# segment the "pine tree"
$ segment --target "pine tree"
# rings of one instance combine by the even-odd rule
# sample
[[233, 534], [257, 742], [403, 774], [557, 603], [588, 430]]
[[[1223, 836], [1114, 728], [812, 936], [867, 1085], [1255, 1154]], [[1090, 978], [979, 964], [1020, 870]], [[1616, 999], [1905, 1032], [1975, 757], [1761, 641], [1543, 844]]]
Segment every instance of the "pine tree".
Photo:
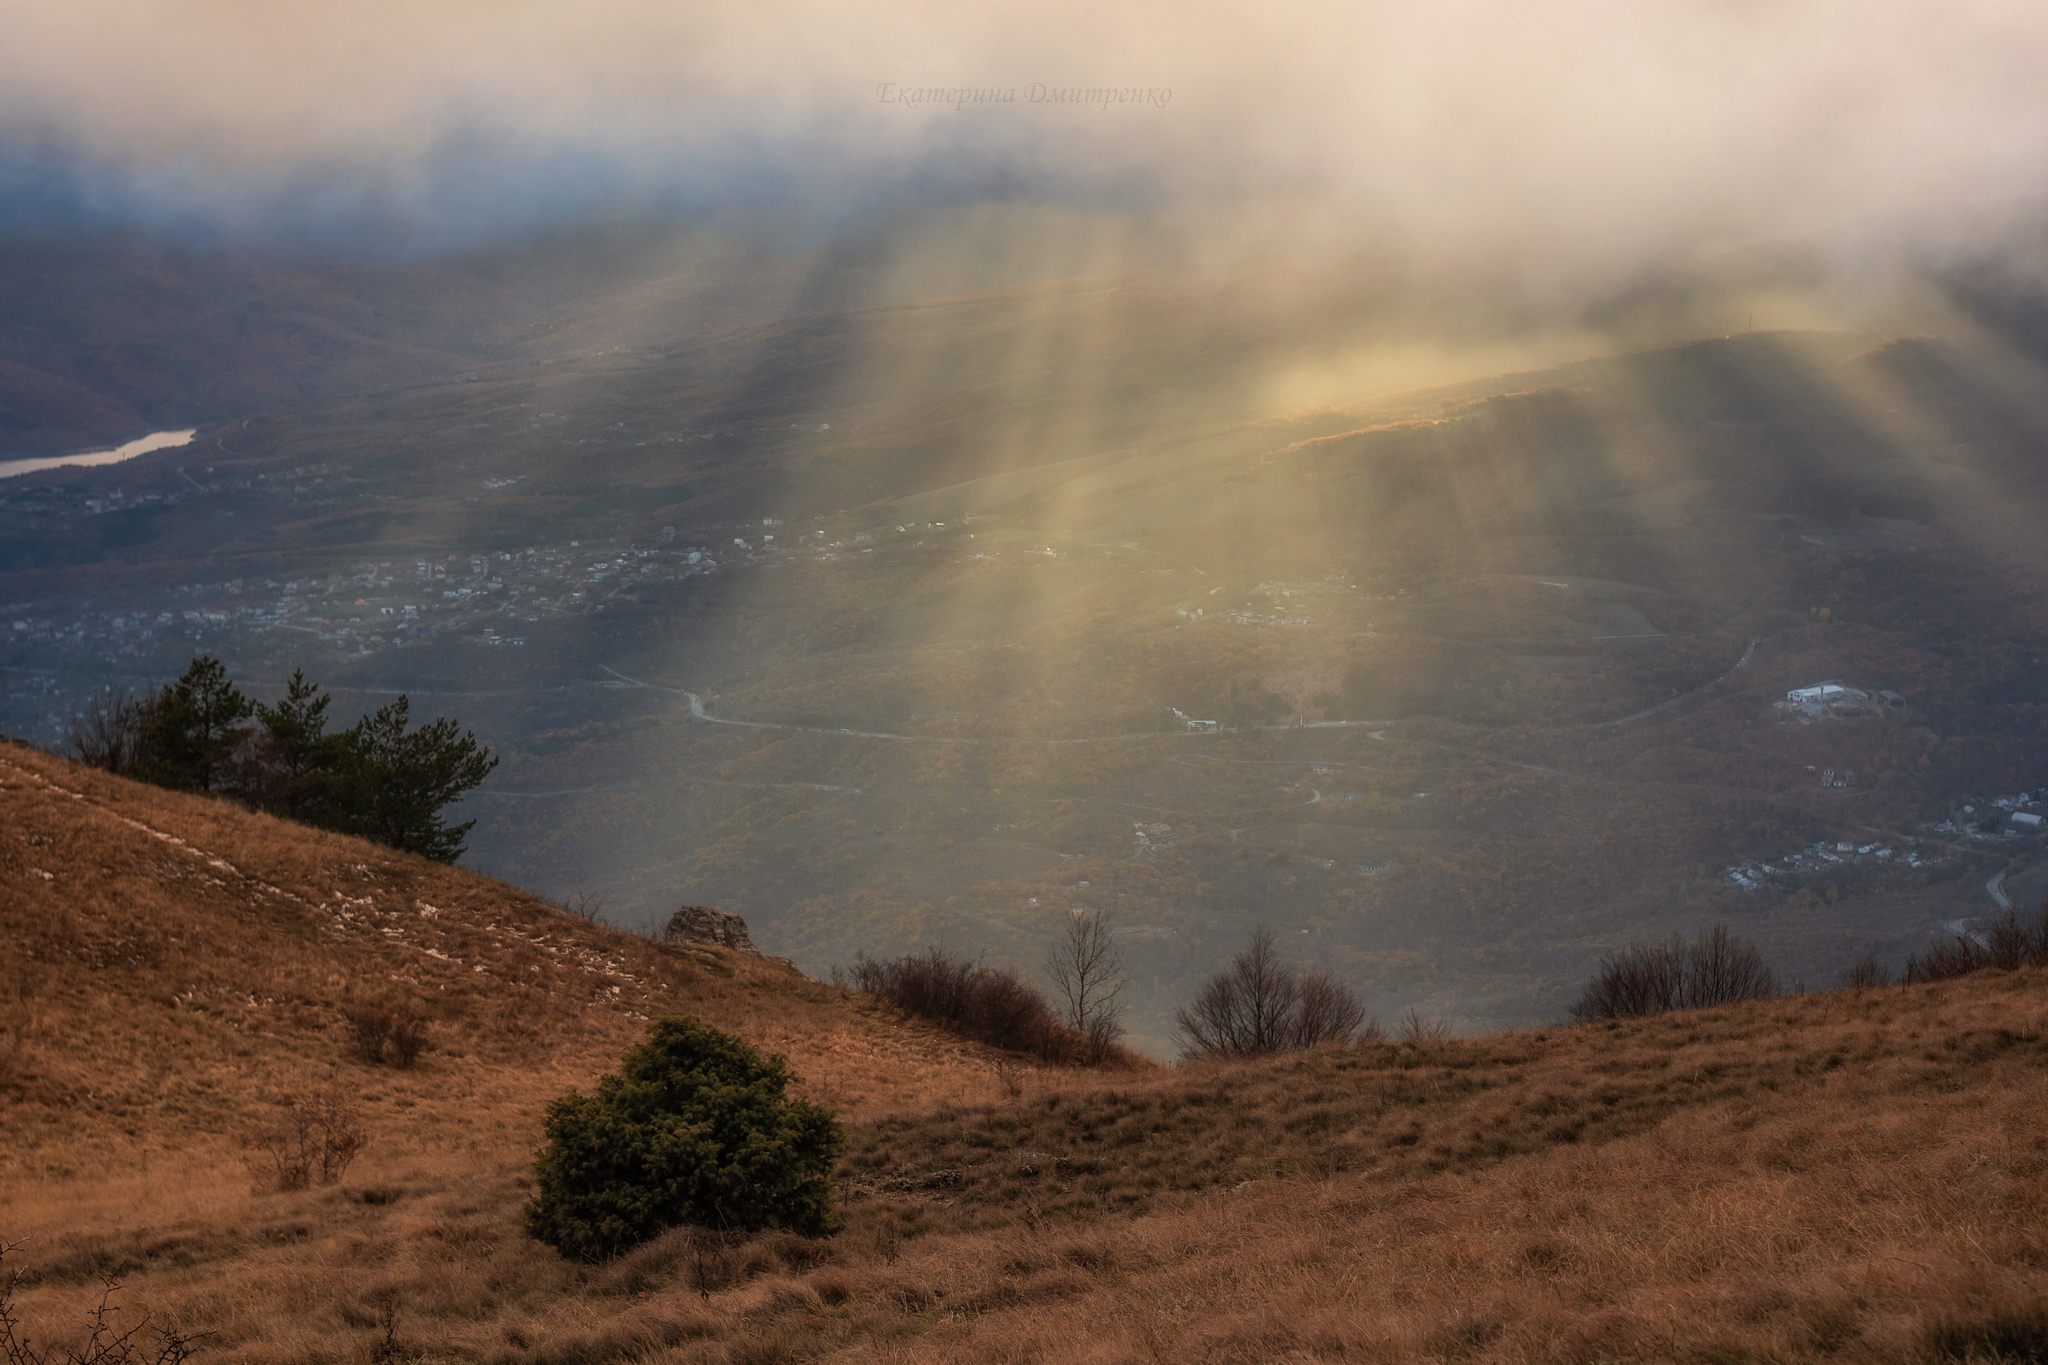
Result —
[[464, 852], [464, 839], [476, 820], [449, 826], [441, 812], [482, 782], [499, 761], [471, 732], [460, 733], [455, 719], [443, 717], [408, 733], [409, 699], [402, 696], [344, 731], [339, 761], [328, 792], [327, 826], [452, 864]]
[[213, 792], [225, 786], [230, 776], [230, 758], [247, 731], [243, 724], [254, 712], [250, 701], [233, 686], [221, 661], [213, 656], [195, 656], [182, 677], [159, 695], [143, 741], [144, 758], [136, 775], [156, 785], [190, 792]]
[[320, 824], [334, 776], [347, 745], [342, 735], [327, 733], [327, 711], [333, 697], [305, 679], [302, 670], [294, 670], [285, 697], [273, 706], [258, 704], [254, 711], [261, 728], [250, 793], [255, 803], [270, 813]]

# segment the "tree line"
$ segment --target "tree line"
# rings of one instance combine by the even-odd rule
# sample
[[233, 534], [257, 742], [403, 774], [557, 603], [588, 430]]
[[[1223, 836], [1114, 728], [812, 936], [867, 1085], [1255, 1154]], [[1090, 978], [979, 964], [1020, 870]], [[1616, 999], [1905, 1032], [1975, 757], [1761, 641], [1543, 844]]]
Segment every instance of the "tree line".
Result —
[[443, 812], [487, 777], [499, 760], [454, 718], [442, 717], [412, 728], [408, 696], [402, 696], [343, 729], [329, 729], [332, 696], [294, 670], [283, 698], [273, 705], [254, 702], [234, 686], [218, 658], [199, 655], [176, 682], [133, 696], [120, 689], [102, 692], [70, 721], [65, 749], [80, 763], [173, 790], [226, 797], [257, 810], [451, 863], [460, 857], [474, 820], [451, 825]]

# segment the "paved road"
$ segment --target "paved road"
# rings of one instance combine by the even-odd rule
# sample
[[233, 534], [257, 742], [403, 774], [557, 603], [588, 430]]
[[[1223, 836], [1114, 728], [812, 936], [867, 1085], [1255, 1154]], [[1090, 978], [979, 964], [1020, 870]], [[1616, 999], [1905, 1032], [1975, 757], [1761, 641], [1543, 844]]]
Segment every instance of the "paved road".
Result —
[[[1708, 689], [1723, 682], [1748, 665], [1762, 637], [1755, 637], [1736, 664], [1726, 673], [1683, 694], [1668, 699], [1636, 713], [1608, 721], [1594, 723], [1594, 728], [1606, 728], [1649, 717], [1699, 695]], [[1605, 637], [1610, 638], [1629, 638], [1625, 637]]]
[[[1059, 738], [1020, 736], [970, 737], [934, 735], [916, 735], [764, 722], [752, 722], [715, 716], [707, 711], [701, 696], [686, 689], [650, 683], [628, 676], [604, 664], [598, 667], [627, 685], [679, 695], [687, 699], [693, 720], [746, 728], [760, 728], [856, 738], [934, 743], [991, 744], [1038, 744], [1061, 745], [1116, 743], [1155, 738], [1192, 738], [1209, 734], [1195, 731], [1129, 732], [1112, 735]], [[1292, 730], [1296, 728], [1327, 728], [1392, 724], [1388, 721], [1320, 722], [1311, 727], [1300, 727], [1288, 725], [1255, 727], [1266, 730]]]
[[1991, 945], [1986, 935], [1970, 927], [1977, 921], [1968, 917], [1944, 921], [1943, 925], [1945, 929], [1959, 937], [1968, 938], [1980, 948], [1988, 951]]
[[[1968, 938], [1979, 947], [1988, 951], [1991, 946], [1988, 936], [1972, 926], [1979, 922], [1977, 917], [1962, 917], [1943, 922], [1943, 928], [1959, 937]], [[2003, 911], [2009, 912], [2013, 909], [2010, 900], [2003, 888], [2003, 883], [2010, 868], [2001, 870], [1985, 882], [1985, 889], [1997, 906]]]

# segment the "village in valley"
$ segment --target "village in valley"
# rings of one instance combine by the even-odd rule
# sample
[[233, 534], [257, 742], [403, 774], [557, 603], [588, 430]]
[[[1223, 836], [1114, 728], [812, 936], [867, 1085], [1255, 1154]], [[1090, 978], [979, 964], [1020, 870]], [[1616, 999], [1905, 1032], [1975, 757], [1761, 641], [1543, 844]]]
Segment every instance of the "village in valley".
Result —
[[[1851, 839], [1819, 840], [1777, 854], [1756, 856], [1725, 868], [1723, 881], [1748, 892], [1772, 888], [1790, 891], [1853, 869], [1876, 875], [1933, 869], [1958, 855], [1991, 854], [2009, 858], [2040, 838], [2048, 824], [2048, 785], [2036, 790], [1992, 797], [1972, 797], [1951, 803], [1950, 817], [1924, 824], [1914, 836], [1857, 841]], [[1822, 786], [1841, 785], [1834, 770], [1823, 771]]]

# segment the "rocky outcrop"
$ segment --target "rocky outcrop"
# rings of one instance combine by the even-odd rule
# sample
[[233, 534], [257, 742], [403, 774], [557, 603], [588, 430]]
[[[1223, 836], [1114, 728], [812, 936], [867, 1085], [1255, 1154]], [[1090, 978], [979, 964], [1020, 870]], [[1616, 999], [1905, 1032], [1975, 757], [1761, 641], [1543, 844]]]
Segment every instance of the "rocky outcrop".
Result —
[[760, 952], [751, 941], [745, 920], [736, 914], [705, 907], [685, 905], [674, 912], [664, 929], [664, 940], [668, 942], [716, 946], [756, 955]]

